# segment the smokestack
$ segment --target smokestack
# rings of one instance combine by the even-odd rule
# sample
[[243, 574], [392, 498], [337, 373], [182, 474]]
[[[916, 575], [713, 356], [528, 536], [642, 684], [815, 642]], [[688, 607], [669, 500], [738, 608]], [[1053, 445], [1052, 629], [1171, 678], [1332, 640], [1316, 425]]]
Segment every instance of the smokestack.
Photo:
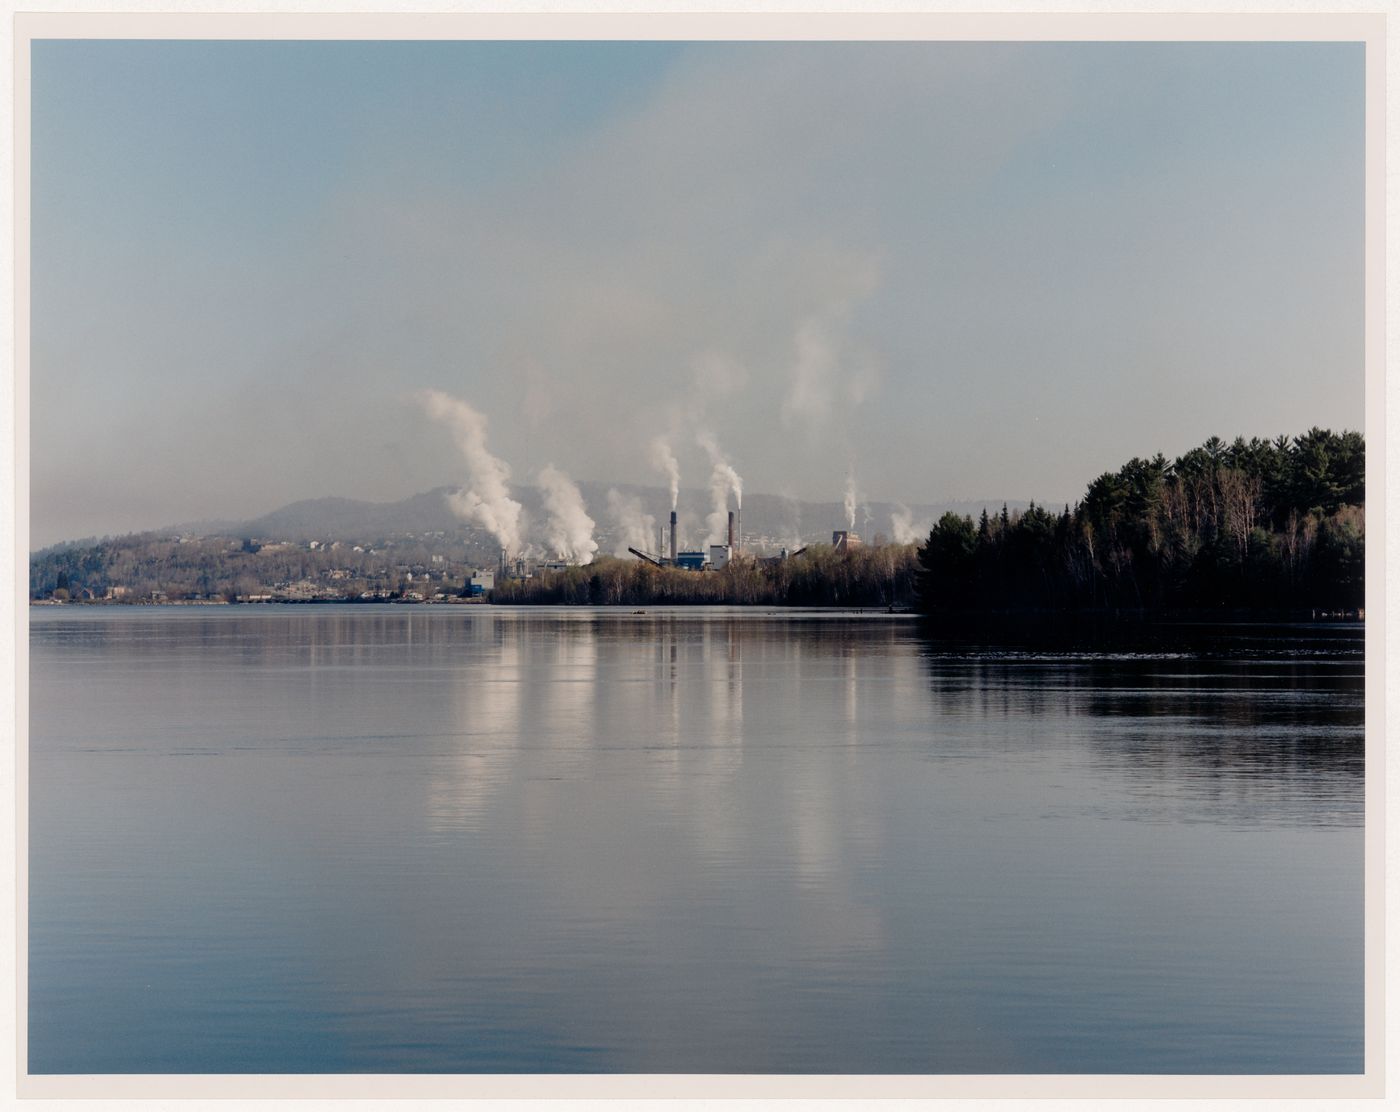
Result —
[[677, 559], [677, 514], [675, 510], [672, 510], [670, 516], [670, 560], [673, 567], [676, 563]]
[[728, 544], [731, 554], [734, 552], [735, 536], [735, 516], [734, 511], [728, 511]]
[[734, 540], [734, 545], [732, 549], [733, 554], [737, 555], [742, 544], [742, 508], [740, 505], [736, 512], [736, 532]]

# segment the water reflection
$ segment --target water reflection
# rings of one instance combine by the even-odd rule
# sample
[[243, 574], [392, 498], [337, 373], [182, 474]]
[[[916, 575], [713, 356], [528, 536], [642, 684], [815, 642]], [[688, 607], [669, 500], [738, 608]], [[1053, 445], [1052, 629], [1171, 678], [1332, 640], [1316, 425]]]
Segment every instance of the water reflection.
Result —
[[[1106, 652], [1063, 651], [1061, 641], [1041, 637], [1038, 630], [991, 645], [972, 636], [933, 639], [925, 644], [922, 661], [941, 717], [981, 722], [975, 744], [1013, 751], [1032, 736], [1077, 755], [1079, 768], [1116, 779], [1129, 795], [1125, 804], [1140, 820], [1358, 825], [1364, 808], [1364, 687], [1363, 632], [1358, 626], [1316, 627], [1126, 626], [1113, 631]], [[989, 722], [1034, 723], [1035, 729], [986, 730]]]
[[509, 779], [516, 760], [521, 730], [521, 708], [526, 689], [519, 630], [501, 625], [474, 622], [473, 629], [477, 634], [464, 654], [463, 665], [452, 673], [454, 725], [448, 753], [439, 759], [428, 781], [427, 813], [432, 831], [479, 830], [487, 818], [487, 804]]
[[925, 639], [909, 621], [761, 612], [286, 607], [257, 611], [67, 612], [36, 617], [31, 644], [31, 1050], [35, 1069], [181, 1071], [1103, 1072], [1349, 1070], [1360, 1057], [1361, 660], [1356, 639], [1325, 631], [1076, 649]]

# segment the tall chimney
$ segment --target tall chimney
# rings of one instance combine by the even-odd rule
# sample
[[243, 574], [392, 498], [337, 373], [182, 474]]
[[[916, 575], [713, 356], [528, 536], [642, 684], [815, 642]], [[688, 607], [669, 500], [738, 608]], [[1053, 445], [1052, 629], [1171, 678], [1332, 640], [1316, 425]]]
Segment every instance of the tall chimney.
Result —
[[737, 555], [742, 544], [742, 511], [741, 507], [736, 510], [736, 532], [734, 540], [734, 545], [732, 549], [732, 555]]
[[729, 511], [728, 516], [728, 545], [732, 556], [734, 551], [735, 533], [735, 516], [734, 511]]
[[670, 560], [673, 567], [676, 563], [677, 559], [677, 541], [676, 537], [677, 523], [677, 513], [673, 510], [670, 515]]

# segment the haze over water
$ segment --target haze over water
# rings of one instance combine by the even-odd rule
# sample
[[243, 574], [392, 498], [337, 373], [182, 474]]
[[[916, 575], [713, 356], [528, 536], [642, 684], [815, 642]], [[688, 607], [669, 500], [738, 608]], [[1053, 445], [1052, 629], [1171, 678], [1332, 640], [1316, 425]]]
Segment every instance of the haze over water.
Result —
[[29, 1068], [35, 1073], [276, 1072], [1330, 1073], [1362, 1070], [1363, 691], [1360, 627], [1177, 629], [1103, 651], [1009, 648], [924, 639], [913, 621], [783, 611], [328, 607], [35, 609], [31, 619]]

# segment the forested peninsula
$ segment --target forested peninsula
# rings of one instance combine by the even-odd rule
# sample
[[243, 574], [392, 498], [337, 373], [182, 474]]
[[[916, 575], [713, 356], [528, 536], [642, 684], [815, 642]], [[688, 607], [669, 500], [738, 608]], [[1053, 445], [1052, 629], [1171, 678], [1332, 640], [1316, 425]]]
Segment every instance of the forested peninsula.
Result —
[[1314, 429], [1296, 438], [1211, 440], [1177, 458], [1137, 458], [1091, 481], [1082, 501], [1057, 513], [1040, 506], [974, 518], [949, 512], [936, 523], [923, 545], [861, 546], [842, 552], [816, 544], [797, 557], [738, 559], [722, 570], [702, 574], [614, 559], [497, 585], [494, 600], [513, 603], [830, 605], [919, 609], [931, 615], [945, 614], [1132, 611], [1160, 613], [1184, 611], [1360, 614], [1364, 605], [1364, 442], [1360, 433]]
[[1136, 458], [1090, 482], [1084, 500], [1058, 514], [1034, 505], [1019, 514], [971, 517], [945, 513], [920, 549], [916, 589], [920, 607], [930, 613], [1101, 610], [1330, 612], [1360, 614], [1364, 606], [1365, 453], [1362, 435], [1314, 428], [1301, 437], [1225, 442], [1216, 437], [1170, 462], [1161, 453], [1149, 459]]

